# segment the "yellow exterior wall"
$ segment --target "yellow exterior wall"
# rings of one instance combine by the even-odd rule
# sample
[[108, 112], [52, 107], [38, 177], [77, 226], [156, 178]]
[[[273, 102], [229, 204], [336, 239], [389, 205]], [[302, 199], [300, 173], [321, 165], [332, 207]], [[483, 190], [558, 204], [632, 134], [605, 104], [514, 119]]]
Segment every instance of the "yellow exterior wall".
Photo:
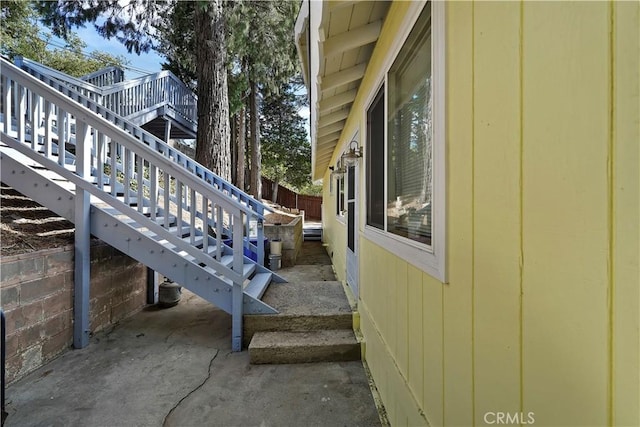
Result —
[[[640, 139], [639, 108], [640, 4], [636, 2], [448, 2], [446, 6], [447, 220], [448, 283], [444, 285], [360, 234], [360, 318], [366, 345], [366, 359], [393, 425], [484, 425], [485, 412], [533, 413], [536, 425], [640, 425], [640, 272]], [[342, 135], [366, 132], [363, 113], [368, 96], [378, 88], [381, 69], [411, 3], [393, 3]], [[328, 170], [325, 176], [324, 236], [340, 280], [345, 278], [346, 228], [335, 216], [335, 189], [330, 195]], [[360, 225], [367, 220], [361, 208]], [[364, 189], [363, 167], [359, 188]]]

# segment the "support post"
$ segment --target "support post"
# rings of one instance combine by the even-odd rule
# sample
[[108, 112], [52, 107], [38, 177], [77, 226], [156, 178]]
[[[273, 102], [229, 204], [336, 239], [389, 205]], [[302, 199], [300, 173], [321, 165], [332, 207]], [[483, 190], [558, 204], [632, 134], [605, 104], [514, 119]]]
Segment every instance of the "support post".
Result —
[[[89, 342], [89, 332], [90, 270], [90, 193], [76, 185], [75, 199], [74, 268], [74, 336], [73, 341], [74, 347], [78, 349], [86, 347]], [[85, 123], [80, 122], [76, 123], [76, 174], [85, 179], [90, 178], [91, 146], [88, 140], [89, 130]], [[64, 152], [59, 154], [64, 157]]]
[[158, 304], [159, 288], [159, 274], [152, 269], [147, 266], [147, 304]]
[[[241, 280], [239, 284], [234, 280], [232, 294], [232, 352], [242, 352], [243, 313], [243, 284]], [[243, 272], [243, 223], [242, 212], [233, 217], [233, 271], [241, 275]]]
[[[159, 292], [160, 275], [151, 268], [147, 267], [147, 304], [158, 304]], [[151, 185], [150, 198], [152, 198], [151, 207], [151, 218], [155, 220], [157, 212], [156, 211], [157, 207], [156, 203], [158, 199], [158, 176], [155, 167], [149, 163], [149, 169]], [[164, 141], [169, 144], [171, 129], [171, 123], [168, 119], [165, 124], [165, 136]], [[168, 209], [165, 213], [165, 226], [167, 223], [169, 214]], [[168, 197], [168, 191], [165, 191], [165, 198]]]

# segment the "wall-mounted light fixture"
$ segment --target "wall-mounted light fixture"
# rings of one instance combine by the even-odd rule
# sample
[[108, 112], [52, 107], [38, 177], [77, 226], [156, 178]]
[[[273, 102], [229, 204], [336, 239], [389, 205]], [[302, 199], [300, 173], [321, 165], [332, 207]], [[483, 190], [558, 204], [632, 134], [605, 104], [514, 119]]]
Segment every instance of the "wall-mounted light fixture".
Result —
[[346, 171], [346, 169], [343, 164], [342, 166], [342, 162], [343, 161], [339, 160], [334, 169], [334, 167], [330, 167], [331, 171], [332, 169], [331, 176], [332, 178], [341, 179], [344, 175]]
[[341, 157], [343, 163], [348, 167], [356, 165], [358, 161], [362, 156], [362, 148], [358, 146], [358, 142], [354, 139], [349, 143], [349, 147], [347, 151], [345, 151]]

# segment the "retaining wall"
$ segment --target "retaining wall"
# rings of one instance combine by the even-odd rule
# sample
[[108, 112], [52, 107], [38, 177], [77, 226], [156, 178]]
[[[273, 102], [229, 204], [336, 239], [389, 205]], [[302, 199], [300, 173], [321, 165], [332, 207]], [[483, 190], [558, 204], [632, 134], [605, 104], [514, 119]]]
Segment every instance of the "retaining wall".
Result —
[[302, 216], [298, 216], [289, 223], [278, 226], [271, 224], [264, 224], [264, 235], [270, 240], [276, 238], [280, 238], [282, 241], [282, 257], [281, 262], [283, 267], [287, 267], [294, 266], [298, 255], [302, 247], [304, 237], [303, 234], [303, 223]]
[[[7, 342], [6, 355], [6, 377], [9, 384], [39, 367], [70, 347], [73, 342], [73, 301], [74, 255], [73, 244], [64, 247], [5, 257], [0, 260], [0, 304], [6, 315]], [[97, 332], [139, 311], [146, 303], [146, 267], [111, 247], [99, 241], [94, 241], [91, 248], [90, 328], [92, 332]]]

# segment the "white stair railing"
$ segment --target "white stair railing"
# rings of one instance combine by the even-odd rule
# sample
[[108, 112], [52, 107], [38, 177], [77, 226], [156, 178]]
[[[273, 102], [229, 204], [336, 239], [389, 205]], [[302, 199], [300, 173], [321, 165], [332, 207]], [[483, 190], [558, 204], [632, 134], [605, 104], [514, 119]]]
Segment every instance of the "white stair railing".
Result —
[[[137, 228], [153, 232], [181, 253], [203, 266], [210, 268], [233, 282], [234, 296], [234, 311], [239, 303], [240, 317], [242, 309], [242, 286], [246, 278], [243, 273], [243, 239], [244, 225], [249, 219], [262, 220], [262, 216], [214, 186], [208, 184], [193, 173], [178, 165], [164, 145], [159, 144], [152, 148], [140, 142], [135, 136], [116, 126], [100, 115], [8, 62], [1, 59], [1, 80], [3, 107], [2, 142], [32, 158], [75, 184], [77, 190], [82, 189], [101, 202], [133, 220]], [[216, 233], [216, 251], [209, 255], [208, 238], [200, 248], [194, 240], [201, 230], [206, 235], [208, 225], [220, 232], [223, 221], [228, 222], [233, 244], [234, 263], [229, 267], [221, 263], [222, 233]], [[75, 165], [67, 165], [63, 156], [68, 150], [63, 131], [56, 135], [50, 130], [55, 114], [60, 115], [74, 115], [76, 124]], [[122, 183], [125, 189], [122, 195], [118, 194], [118, 182]], [[11, 117], [16, 121], [16, 132], [12, 132]], [[174, 227], [169, 219], [170, 215], [176, 218]], [[157, 216], [159, 211], [165, 216], [161, 221]], [[57, 143], [58, 150], [51, 150], [53, 143]], [[25, 130], [31, 128], [30, 141]], [[88, 98], [82, 97], [81, 102], [89, 102]]]
[[[55, 89], [77, 101], [86, 107], [105, 118], [115, 125], [133, 135], [140, 141], [157, 151], [161, 152], [169, 159], [197, 178], [214, 187], [243, 204], [257, 214], [256, 218], [246, 222], [246, 236], [250, 235], [250, 224], [255, 223], [257, 227], [256, 244], [252, 243], [250, 239], [245, 239], [244, 245], [248, 250], [257, 255], [258, 264], [264, 264], [264, 248], [261, 244], [264, 240], [263, 217], [266, 212], [272, 210], [265, 205], [178, 150], [170, 146], [150, 133], [130, 123], [126, 118], [103, 105], [84, 90], [77, 92], [77, 88], [86, 89], [86, 83], [65, 75], [59, 72], [29, 61], [27, 71], [32, 75]], [[59, 123], [72, 123], [73, 119], [63, 112]], [[223, 233], [230, 235], [231, 231], [224, 227]]]

